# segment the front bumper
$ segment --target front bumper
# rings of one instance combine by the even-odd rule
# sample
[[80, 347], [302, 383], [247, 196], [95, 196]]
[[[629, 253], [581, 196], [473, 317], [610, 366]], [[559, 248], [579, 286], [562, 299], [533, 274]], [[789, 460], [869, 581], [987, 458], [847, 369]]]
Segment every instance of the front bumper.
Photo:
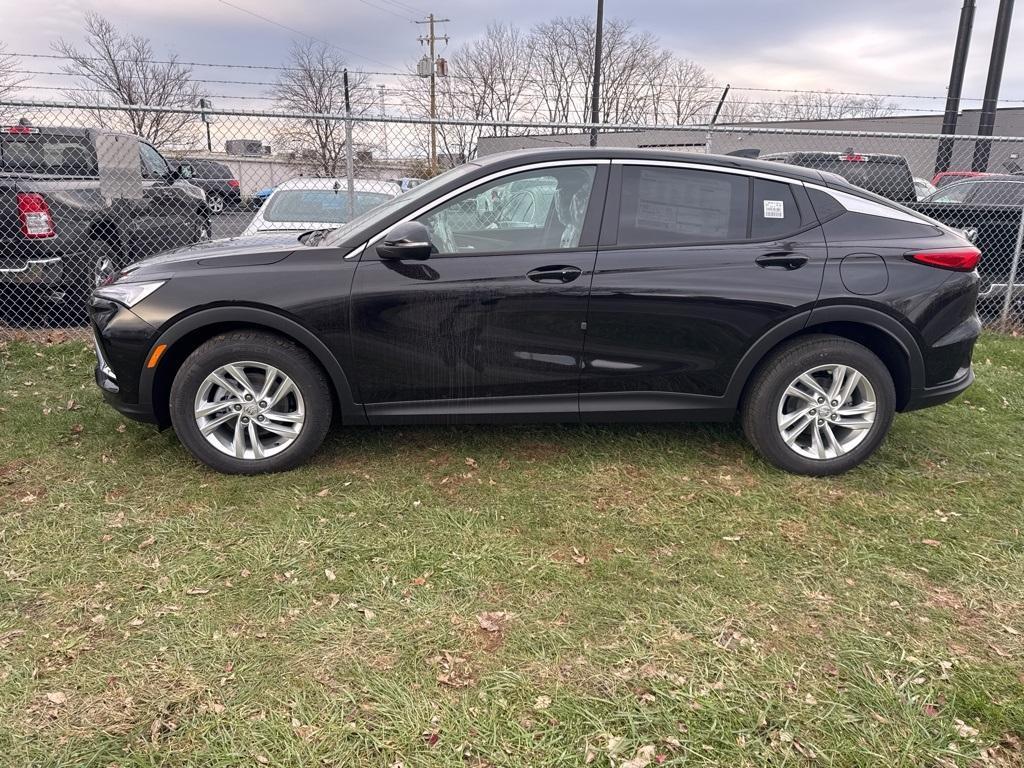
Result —
[[89, 303], [89, 316], [93, 328], [97, 363], [95, 369], [95, 380], [107, 402], [123, 415], [136, 420], [157, 422], [149, 397], [140, 397], [140, 379], [146, 357], [157, 335], [157, 330], [144, 321], [130, 309], [112, 301], [93, 297]]

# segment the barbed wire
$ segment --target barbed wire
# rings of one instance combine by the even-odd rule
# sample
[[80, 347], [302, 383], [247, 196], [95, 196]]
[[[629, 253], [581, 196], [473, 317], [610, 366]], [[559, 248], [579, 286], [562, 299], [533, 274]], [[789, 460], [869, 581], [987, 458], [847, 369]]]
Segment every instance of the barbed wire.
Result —
[[[864, 91], [845, 91], [829, 89], [806, 89], [735, 85], [730, 85], [730, 91], [787, 93], [811, 95], [828, 95], [931, 100], [945, 100], [947, 95], [893, 93]], [[151, 59], [144, 62], [151, 64], [177, 64], [183, 66], [251, 70], [276, 71], [301, 71], [300, 68], [277, 65], [266, 65]], [[405, 72], [390, 70], [371, 70], [359, 68], [349, 68], [349, 73], [373, 76], [404, 77], [417, 77], [416, 73], [411, 71]], [[7, 54], [16, 58], [33, 58], [57, 60], [70, 60], [75, 57], [60, 54], [12, 53]], [[691, 90], [704, 90], [720, 92], [726, 87], [722, 85], [696, 85], [685, 87]], [[1001, 98], [999, 102], [1024, 104], [1024, 98]], [[448, 74], [447, 78], [472, 80], [477, 78], [467, 75]], [[982, 102], [984, 97], [963, 96], [960, 101], [971, 101]], [[589, 85], [589, 81], [561, 81], [569, 85]], [[134, 63], [135, 60], [114, 58], [113, 61], [120, 63]], [[101, 61], [107, 59], [100, 57], [80, 57], [89, 61]], [[530, 78], [534, 85], [540, 81]], [[252, 81], [238, 81], [243, 84]], [[70, 74], [62, 72], [53, 74]]]

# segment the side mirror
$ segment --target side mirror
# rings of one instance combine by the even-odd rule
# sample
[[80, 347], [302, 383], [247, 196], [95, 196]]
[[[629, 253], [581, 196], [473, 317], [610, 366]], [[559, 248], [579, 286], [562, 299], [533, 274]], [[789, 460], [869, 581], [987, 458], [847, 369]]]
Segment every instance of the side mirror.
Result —
[[380, 259], [400, 259], [425, 260], [429, 258], [433, 249], [428, 228], [420, 222], [411, 221], [395, 225], [384, 237], [383, 241], [377, 245], [377, 254]]
[[179, 180], [188, 180], [193, 178], [194, 174], [192, 166], [187, 164], [179, 164], [177, 168], [171, 172], [171, 177], [172, 181]]

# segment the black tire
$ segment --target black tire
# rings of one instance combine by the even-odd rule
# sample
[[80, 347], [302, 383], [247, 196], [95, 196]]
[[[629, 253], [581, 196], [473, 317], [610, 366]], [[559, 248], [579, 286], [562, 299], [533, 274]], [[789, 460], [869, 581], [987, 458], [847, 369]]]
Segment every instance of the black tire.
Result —
[[[169, 406], [172, 425], [181, 442], [194, 457], [217, 471], [229, 474], [264, 474], [290, 470], [307, 461], [323, 442], [332, 421], [333, 401], [324, 373], [316, 361], [304, 350], [287, 339], [271, 334], [254, 331], [237, 331], [216, 336], [200, 346], [182, 363], [172, 383]], [[195, 416], [195, 401], [204, 380], [219, 367], [239, 361], [250, 361], [272, 365], [293, 380], [305, 404], [305, 418], [298, 435], [291, 444], [275, 455], [264, 458], [236, 458], [220, 451], [203, 436]]]
[[[841, 337], [826, 335], [808, 335], [784, 344], [770, 354], [749, 381], [741, 406], [741, 419], [744, 432], [757, 451], [772, 465], [792, 473], [814, 476], [823, 476], [843, 473], [859, 465], [877, 449], [888, 433], [895, 409], [895, 390], [891, 374], [879, 358], [862, 345]], [[808, 458], [786, 444], [780, 431], [779, 416], [781, 403], [789, 386], [802, 374], [817, 367], [838, 364], [852, 367], [866, 379], [873, 391], [875, 406], [874, 421], [860, 443], [844, 454], [831, 458]]]

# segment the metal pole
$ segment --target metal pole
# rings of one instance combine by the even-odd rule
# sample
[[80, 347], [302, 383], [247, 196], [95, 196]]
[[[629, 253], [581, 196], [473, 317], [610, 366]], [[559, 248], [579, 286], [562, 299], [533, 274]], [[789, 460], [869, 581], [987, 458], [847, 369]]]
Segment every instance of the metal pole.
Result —
[[1004, 330], [1009, 330], [1009, 319], [1012, 302], [1022, 250], [1024, 246], [1024, 208], [1022, 208], [1015, 249], [1008, 279], [1006, 293], [1001, 314], [1001, 324]]
[[727, 84], [724, 89], [710, 123], [712, 125], [716, 124], [718, 118], [723, 107], [730, 89], [731, 85]]
[[592, 124], [589, 146], [597, 146], [597, 124], [599, 120], [600, 81], [602, 52], [603, 17], [604, 0], [598, 0], [597, 7], [596, 27], [594, 55], [594, 63], [591, 104], [591, 113], [590, 120]]
[[[1014, 0], [1000, 0], [984, 100], [977, 133], [981, 136], [993, 136], [998, 100], [1008, 42], [1014, 4]], [[990, 155], [991, 142], [985, 139], [976, 140], [972, 171], [987, 172]]]
[[[952, 136], [956, 134], [965, 70], [970, 46], [976, 7], [975, 0], [964, 0], [956, 41], [948, 90], [944, 118], [941, 130], [942, 136]], [[936, 158], [935, 169], [936, 174], [949, 170], [954, 147], [954, 138], [942, 138], [939, 142]]]
[[[436, 72], [435, 49], [434, 16], [433, 12], [429, 16], [429, 52], [431, 68], [430, 75], [430, 115], [432, 121], [436, 120]], [[436, 172], [437, 166], [437, 152], [436, 123], [432, 122], [430, 130], [430, 165], [432, 172]]]
[[354, 180], [352, 134], [352, 125], [348, 69], [344, 68], [343, 73], [345, 108], [345, 150], [348, 208], [348, 220], [352, 220], [354, 216]]

